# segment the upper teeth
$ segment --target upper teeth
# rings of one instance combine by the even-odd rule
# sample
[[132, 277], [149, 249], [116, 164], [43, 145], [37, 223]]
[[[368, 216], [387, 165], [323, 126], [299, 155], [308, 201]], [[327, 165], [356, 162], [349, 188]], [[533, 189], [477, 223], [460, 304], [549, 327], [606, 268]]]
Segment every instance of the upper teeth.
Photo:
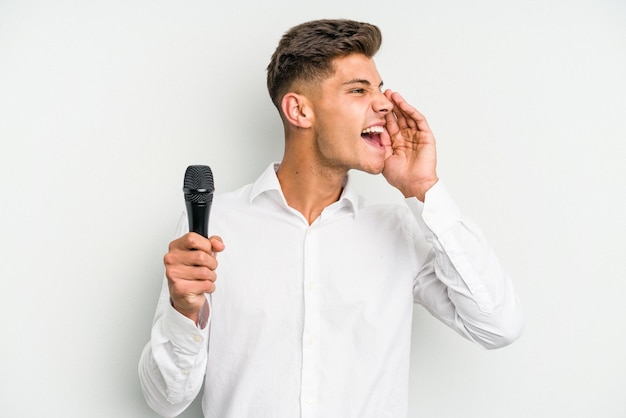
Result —
[[372, 126], [363, 130], [362, 133], [382, 133], [384, 132], [384, 128], [381, 126]]

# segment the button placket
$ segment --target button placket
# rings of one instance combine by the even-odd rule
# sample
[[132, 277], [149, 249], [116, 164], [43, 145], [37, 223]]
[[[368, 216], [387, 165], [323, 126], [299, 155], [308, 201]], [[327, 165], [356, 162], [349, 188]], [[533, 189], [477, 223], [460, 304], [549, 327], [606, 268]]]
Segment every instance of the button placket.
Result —
[[321, 373], [319, 340], [320, 324], [320, 307], [319, 292], [316, 291], [320, 273], [319, 244], [318, 234], [314, 228], [309, 227], [304, 237], [304, 277], [303, 289], [304, 297], [304, 326], [302, 340], [302, 371], [301, 408], [302, 418], [311, 418], [317, 416], [317, 408], [319, 396], [320, 377]]

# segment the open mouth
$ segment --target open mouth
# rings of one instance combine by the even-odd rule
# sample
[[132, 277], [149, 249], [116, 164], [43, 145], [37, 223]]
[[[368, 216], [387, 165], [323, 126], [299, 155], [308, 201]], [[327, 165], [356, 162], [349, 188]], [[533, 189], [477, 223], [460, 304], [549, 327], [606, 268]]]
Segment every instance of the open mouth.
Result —
[[381, 138], [381, 134], [385, 131], [384, 130], [383, 126], [372, 126], [363, 130], [361, 134], [362, 138], [372, 145], [383, 148], [383, 146]]

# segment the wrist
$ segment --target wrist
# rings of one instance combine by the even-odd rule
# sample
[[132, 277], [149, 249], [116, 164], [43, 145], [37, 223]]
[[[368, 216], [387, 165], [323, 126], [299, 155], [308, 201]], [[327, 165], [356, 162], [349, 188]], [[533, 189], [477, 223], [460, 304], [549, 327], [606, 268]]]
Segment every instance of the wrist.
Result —
[[426, 193], [439, 181], [438, 177], [434, 177], [434, 178], [418, 182], [411, 183], [408, 187], [400, 190], [405, 198], [416, 197], [419, 201], [423, 202], [425, 201]]
[[185, 309], [181, 308], [170, 296], [170, 303], [173, 308], [182, 315], [193, 321], [196, 325], [198, 325], [199, 319], [199, 310], [191, 309]]

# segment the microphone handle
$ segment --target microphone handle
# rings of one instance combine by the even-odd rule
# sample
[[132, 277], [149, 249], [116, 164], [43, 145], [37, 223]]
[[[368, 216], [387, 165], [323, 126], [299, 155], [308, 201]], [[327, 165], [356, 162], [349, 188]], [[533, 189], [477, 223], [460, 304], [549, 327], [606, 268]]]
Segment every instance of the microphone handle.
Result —
[[208, 229], [209, 215], [211, 208], [211, 199], [207, 203], [202, 203], [186, 201], [187, 212], [190, 232], [195, 232], [207, 238], [208, 238]]

